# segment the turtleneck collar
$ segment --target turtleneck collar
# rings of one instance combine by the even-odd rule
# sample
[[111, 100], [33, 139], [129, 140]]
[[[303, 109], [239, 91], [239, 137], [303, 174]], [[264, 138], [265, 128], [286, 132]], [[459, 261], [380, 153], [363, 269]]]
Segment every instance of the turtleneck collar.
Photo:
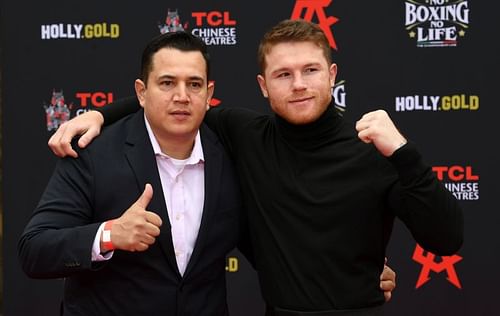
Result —
[[309, 148], [319, 146], [332, 139], [332, 137], [336, 132], [339, 126], [341, 120], [341, 116], [337, 112], [332, 101], [323, 114], [316, 120], [307, 124], [299, 125], [290, 123], [283, 118], [276, 114], [275, 115], [275, 121], [277, 130], [282, 137], [289, 143], [296, 146]]

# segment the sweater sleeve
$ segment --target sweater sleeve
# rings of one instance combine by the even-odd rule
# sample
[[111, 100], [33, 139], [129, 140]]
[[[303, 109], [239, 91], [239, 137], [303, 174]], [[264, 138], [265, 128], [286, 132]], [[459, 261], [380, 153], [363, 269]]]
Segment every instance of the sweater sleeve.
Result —
[[397, 216], [406, 224], [416, 241], [425, 249], [439, 255], [451, 255], [457, 252], [463, 243], [463, 228], [464, 224], [463, 213], [456, 198], [451, 194], [437, 178], [430, 167], [425, 165], [421, 156], [413, 143], [409, 142], [398, 150], [388, 159], [396, 170], [399, 176], [399, 180], [390, 192], [389, 201]]
[[137, 112], [141, 107], [138, 101], [135, 95], [119, 99], [112, 103], [104, 107], [96, 109], [104, 116], [104, 126], [107, 126], [130, 114]]

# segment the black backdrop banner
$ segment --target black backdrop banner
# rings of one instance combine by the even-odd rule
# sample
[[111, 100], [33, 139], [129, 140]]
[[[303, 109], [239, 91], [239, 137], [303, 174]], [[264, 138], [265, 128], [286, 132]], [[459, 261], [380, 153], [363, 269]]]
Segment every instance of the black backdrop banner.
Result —
[[[500, 315], [497, 285], [500, 281], [500, 240], [498, 232], [500, 214], [492, 199], [500, 194], [496, 180], [500, 175], [494, 163], [500, 161], [497, 147], [498, 125], [498, 83], [500, 47], [498, 43], [500, 4], [493, 1], [460, 0], [354, 1], [343, 0], [209, 1], [182, 0], [137, 2], [92, 0], [81, 2], [53, 0], [40, 2], [6, 1], [1, 2], [3, 119], [4, 273], [4, 316], [57, 315], [61, 298], [63, 280], [31, 280], [24, 275], [17, 259], [17, 241], [49, 178], [57, 160], [47, 148], [47, 140], [61, 123], [90, 109], [101, 107], [119, 98], [133, 94], [133, 83], [139, 73], [140, 55], [147, 41], [157, 34], [183, 28], [203, 38], [209, 46], [213, 62], [213, 79], [216, 85], [214, 106], [238, 106], [268, 112], [268, 106], [257, 85], [256, 47], [263, 33], [278, 21], [289, 18], [304, 18], [320, 24], [329, 38], [339, 70], [337, 86], [332, 91], [337, 106], [347, 119], [356, 120], [365, 112], [380, 108], [388, 112], [402, 132], [416, 143], [439, 178], [460, 201], [465, 213], [465, 243], [459, 253], [449, 257], [436, 257], [418, 247], [407, 230], [397, 221], [387, 252], [389, 264], [397, 273], [397, 288], [387, 306], [386, 315]], [[262, 315], [264, 307], [255, 273], [239, 253], [233, 252], [227, 258], [228, 300], [232, 315]]]

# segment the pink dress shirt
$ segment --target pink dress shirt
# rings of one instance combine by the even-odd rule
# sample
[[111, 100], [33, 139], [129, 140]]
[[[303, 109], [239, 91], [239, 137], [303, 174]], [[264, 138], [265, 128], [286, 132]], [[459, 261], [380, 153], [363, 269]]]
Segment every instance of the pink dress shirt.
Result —
[[[162, 152], [158, 142], [156, 139], [146, 118], [145, 122], [149, 137], [154, 151], [168, 213], [168, 217], [172, 228], [171, 231], [174, 251], [179, 272], [183, 275], [193, 251], [197, 238], [202, 216], [204, 203], [204, 157], [199, 130], [196, 136], [194, 146], [190, 156], [184, 160], [180, 160], [172, 158]], [[97, 261], [108, 260], [112, 257], [112, 253], [102, 256], [100, 253], [100, 234], [102, 230], [103, 223], [97, 232], [92, 253], [92, 260]], [[153, 188], [153, 194], [160, 194], [159, 188]]]

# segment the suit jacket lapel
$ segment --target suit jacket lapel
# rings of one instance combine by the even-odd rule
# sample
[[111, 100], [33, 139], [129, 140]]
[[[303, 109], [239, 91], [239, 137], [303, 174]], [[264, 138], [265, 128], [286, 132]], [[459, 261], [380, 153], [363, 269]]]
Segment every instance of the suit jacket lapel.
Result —
[[161, 183], [152, 146], [144, 122], [144, 112], [141, 110], [133, 116], [131, 120], [125, 146], [125, 154], [132, 170], [134, 171], [136, 177], [139, 190], [142, 194], [146, 183], [150, 183], [153, 188], [153, 197], [147, 209], [149, 211], [155, 212], [162, 218], [163, 224], [161, 228], [161, 232], [156, 241], [166, 256], [168, 262], [175, 273], [180, 277], [175, 256], [171, 234], [171, 225], [169, 219]]
[[205, 188], [203, 212], [197, 239], [194, 249], [185, 271], [184, 277], [188, 276], [190, 272], [199, 260], [209, 233], [210, 229], [214, 224], [213, 222], [214, 212], [216, 212], [216, 202], [219, 197], [218, 189], [220, 186], [222, 167], [222, 153], [220, 143], [217, 148], [218, 138], [210, 131], [206, 125], [202, 124], [200, 128], [201, 140], [203, 148], [205, 163], [204, 169], [205, 181]]

